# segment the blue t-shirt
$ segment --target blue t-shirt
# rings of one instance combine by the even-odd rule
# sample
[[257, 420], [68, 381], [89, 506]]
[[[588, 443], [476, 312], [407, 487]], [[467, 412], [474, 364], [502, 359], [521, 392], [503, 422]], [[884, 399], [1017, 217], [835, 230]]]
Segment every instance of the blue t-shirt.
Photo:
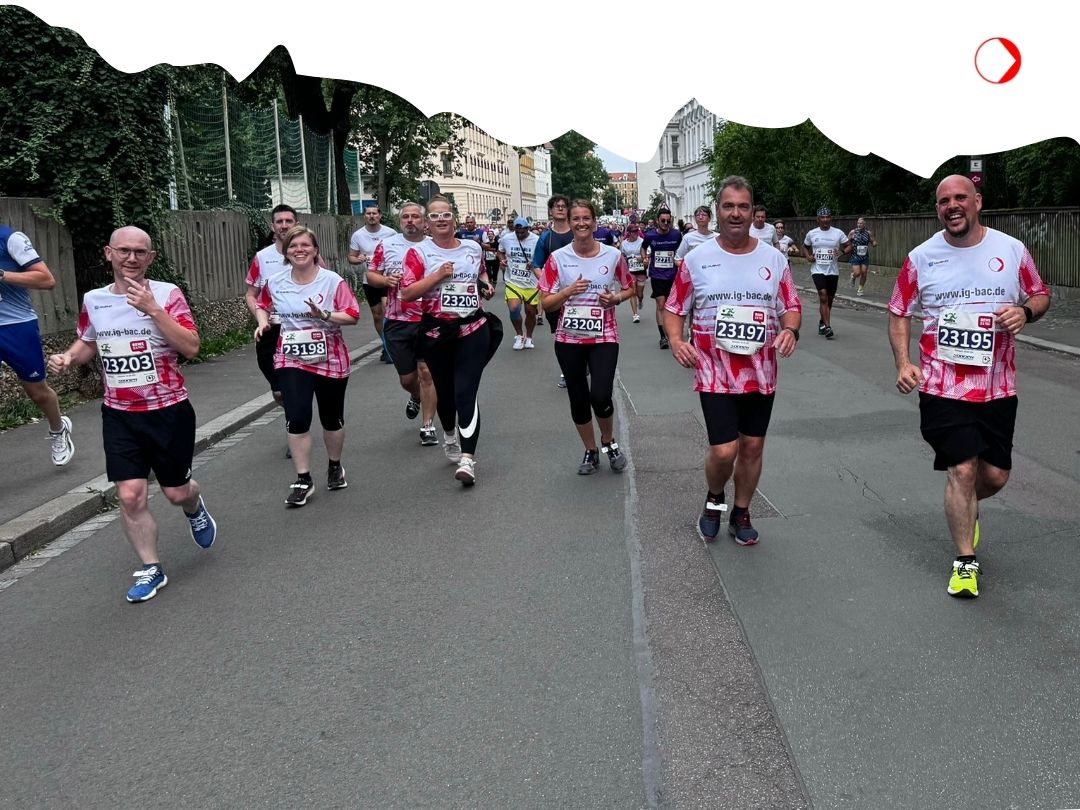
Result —
[[[19, 273], [42, 260], [26, 235], [5, 225], [0, 225], [0, 268], [6, 273]], [[37, 316], [32, 307], [30, 292], [27, 288], [10, 284], [0, 281], [0, 326], [35, 321]]]
[[665, 235], [654, 229], [650, 229], [643, 235], [643, 249], [652, 248], [649, 269], [649, 277], [661, 280], [673, 280], [676, 274], [675, 259], [675, 254], [682, 240], [682, 235], [676, 228], [671, 228]]
[[571, 230], [563, 234], [556, 233], [550, 227], [540, 236], [533, 255], [533, 266], [542, 271], [549, 256], [555, 251], [570, 244], [573, 240], [573, 231]]
[[594, 233], [594, 239], [606, 245], [613, 246], [615, 241], [615, 234], [612, 230], [605, 226], [600, 226]]

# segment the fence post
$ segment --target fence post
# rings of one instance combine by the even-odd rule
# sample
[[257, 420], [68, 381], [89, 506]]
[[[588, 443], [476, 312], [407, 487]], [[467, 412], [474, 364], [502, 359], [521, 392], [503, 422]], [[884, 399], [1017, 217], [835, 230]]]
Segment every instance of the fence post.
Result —
[[227, 199], [232, 201], [233, 195], [230, 138], [226, 75], [224, 71], [222, 73], [222, 97], [224, 121], [224, 136], [225, 156], [227, 191]]
[[277, 171], [279, 184], [278, 189], [279, 199], [277, 204], [284, 204], [284, 193], [282, 163], [281, 148], [279, 126], [279, 111], [277, 99], [273, 99], [273, 105], [276, 155], [277, 161]]

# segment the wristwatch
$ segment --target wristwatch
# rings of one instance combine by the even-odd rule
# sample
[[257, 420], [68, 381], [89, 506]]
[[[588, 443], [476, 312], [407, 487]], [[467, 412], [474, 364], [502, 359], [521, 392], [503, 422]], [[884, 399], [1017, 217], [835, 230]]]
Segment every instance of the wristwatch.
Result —
[[786, 330], [790, 331], [793, 335], [797, 343], [800, 338], [800, 333], [798, 329], [793, 327], [783, 327], [781, 331]]
[[[1034, 321], [1035, 317], [1030, 307], [1024, 305], [1021, 307], [1025, 313], [1026, 323], [1030, 323]], [[0, 271], [0, 279], [2, 279], [2, 271]]]
[[2, 269], [0, 269], [0, 281], [2, 281], [4, 277], [5, 273], [6, 272]]
[[332, 315], [332, 311], [328, 309], [327, 310], [323, 310], [323, 314], [322, 315], [323, 319], [328, 321], [331, 317]]

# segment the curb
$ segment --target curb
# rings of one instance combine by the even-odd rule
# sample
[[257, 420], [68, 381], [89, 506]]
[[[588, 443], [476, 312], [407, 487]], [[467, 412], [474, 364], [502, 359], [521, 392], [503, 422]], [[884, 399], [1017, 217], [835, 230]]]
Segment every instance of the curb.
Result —
[[[1017, 342], [1026, 344], [1040, 349], [1058, 352], [1080, 357], [1080, 348], [1047, 340], [1041, 338], [1019, 334], [1014, 337]], [[835, 297], [836, 301], [863, 306], [888, 312], [887, 304], [867, 299], [863, 297], [855, 297], [838, 293]], [[817, 289], [796, 284], [797, 291], [813, 295], [817, 295]]]
[[[115, 497], [116, 487], [104, 474], [72, 489], [44, 505], [28, 511], [0, 525], [0, 571], [6, 569], [31, 553], [97, 514], [112, 507], [111, 500]], [[200, 426], [196, 431], [194, 455], [198, 456], [210, 447], [276, 407], [272, 395], [267, 392]], [[377, 339], [349, 353], [351, 364], [379, 351], [383, 345]]]

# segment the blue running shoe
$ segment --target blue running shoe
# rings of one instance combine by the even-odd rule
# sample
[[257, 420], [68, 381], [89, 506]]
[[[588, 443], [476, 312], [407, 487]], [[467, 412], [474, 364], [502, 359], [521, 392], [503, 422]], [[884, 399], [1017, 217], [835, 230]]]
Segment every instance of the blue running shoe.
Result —
[[722, 493], [719, 501], [715, 502], [707, 496], [698, 524], [698, 534], [706, 543], [714, 541], [719, 533], [723, 518], [723, 514], [727, 511], [727, 506], [723, 501]]
[[759, 536], [757, 530], [752, 527], [748, 509], [742, 509], [737, 514], [733, 513], [729, 522], [729, 531], [737, 544], [745, 546], [757, 544]]
[[169, 581], [159, 564], [150, 564], [132, 574], [136, 579], [135, 583], [126, 594], [127, 601], [132, 603], [146, 601], [154, 597], [159, 589], [165, 587]]
[[192, 514], [184, 513], [189, 521], [191, 536], [195, 543], [204, 549], [209, 549], [215, 541], [217, 528], [215, 521], [206, 509], [201, 496], [196, 513]]

